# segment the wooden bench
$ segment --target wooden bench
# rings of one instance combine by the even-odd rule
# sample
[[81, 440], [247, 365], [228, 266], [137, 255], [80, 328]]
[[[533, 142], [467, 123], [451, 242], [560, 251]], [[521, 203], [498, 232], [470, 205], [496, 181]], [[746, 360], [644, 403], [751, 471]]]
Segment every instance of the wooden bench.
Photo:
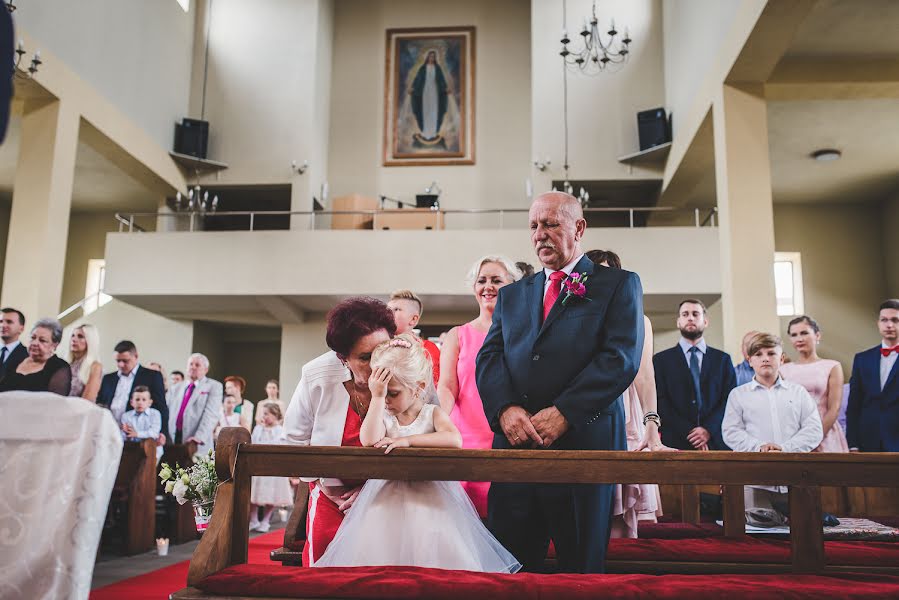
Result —
[[[177, 504], [172, 496], [164, 493], [164, 485], [157, 478], [157, 494], [162, 495], [166, 509], [166, 531], [172, 545], [197, 540], [197, 534], [192, 505], [188, 502], [182, 505]], [[159, 464], [165, 463], [174, 468], [176, 464], [184, 468], [190, 467], [193, 463], [193, 456], [197, 450], [197, 443], [192, 442], [185, 444], [172, 444], [164, 446], [164, 452]]]
[[[252, 476], [278, 476], [337, 477], [349, 479], [452, 480], [555, 483], [654, 483], [693, 486], [724, 484], [725, 537], [741, 539], [745, 537], [743, 484], [788, 485], [792, 515], [789, 565], [733, 565], [745, 572], [769, 572], [820, 573], [841, 568], [826, 564], [822, 528], [821, 485], [884, 486], [899, 479], [899, 454], [804, 454], [708, 452], [704, 453], [643, 453], [584, 451], [400, 449], [385, 457], [379, 449], [361, 448], [250, 445], [250, 436], [243, 428], [226, 428], [220, 433], [215, 465], [220, 482], [211, 522], [191, 560], [187, 585], [194, 586], [205, 578], [226, 568], [247, 563], [250, 485]], [[195, 588], [187, 588], [172, 598], [205, 597]], [[642, 565], [632, 565], [637, 573]]]
[[123, 550], [125, 554], [132, 555], [145, 552], [155, 547], [154, 537], [155, 533], [156, 459], [156, 444], [154, 439], [146, 439], [139, 442], [124, 442], [121, 459], [110, 501], [110, 511], [116, 504], [124, 508], [125, 518], [118, 528], [121, 532]]

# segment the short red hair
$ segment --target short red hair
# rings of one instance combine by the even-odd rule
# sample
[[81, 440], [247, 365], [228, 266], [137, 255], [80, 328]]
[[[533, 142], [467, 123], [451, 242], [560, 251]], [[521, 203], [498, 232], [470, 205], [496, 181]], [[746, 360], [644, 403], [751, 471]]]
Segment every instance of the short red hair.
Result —
[[327, 325], [326, 342], [329, 348], [344, 358], [348, 356], [353, 346], [363, 337], [380, 330], [385, 330], [391, 338], [396, 334], [396, 325], [393, 313], [385, 303], [375, 298], [359, 296], [346, 299], [335, 306], [327, 315]]
[[245, 392], [246, 388], [246, 381], [243, 377], [237, 376], [229, 376], [224, 378], [224, 383], [231, 382], [239, 388], [242, 395]]

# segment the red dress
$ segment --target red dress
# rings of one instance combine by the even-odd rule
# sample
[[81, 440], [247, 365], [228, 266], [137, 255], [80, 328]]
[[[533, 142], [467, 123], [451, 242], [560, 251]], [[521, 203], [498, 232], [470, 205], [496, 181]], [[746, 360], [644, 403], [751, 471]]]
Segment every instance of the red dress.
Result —
[[[323, 493], [316, 482], [309, 482], [310, 492], [308, 505], [306, 531], [306, 541], [303, 551], [303, 566], [310, 567], [310, 554], [315, 562], [321, 557], [336, 534], [344, 516], [335, 503]], [[361, 447], [360, 434], [362, 420], [349, 404], [342, 438], [341, 446], [350, 446]]]

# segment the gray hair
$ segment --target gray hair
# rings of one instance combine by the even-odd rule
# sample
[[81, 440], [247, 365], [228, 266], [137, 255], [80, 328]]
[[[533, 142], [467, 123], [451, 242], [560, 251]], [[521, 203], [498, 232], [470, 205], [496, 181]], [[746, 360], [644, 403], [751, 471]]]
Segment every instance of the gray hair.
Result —
[[34, 323], [32, 330], [32, 334], [36, 328], [43, 328], [48, 329], [51, 333], [51, 338], [54, 344], [58, 344], [62, 341], [63, 329], [61, 324], [58, 320], [51, 318], [43, 318]]
[[209, 360], [206, 356], [201, 353], [192, 353], [188, 358], [188, 364], [195, 358], [199, 359], [204, 366], [204, 368], [209, 369]]
[[477, 260], [470, 268], [466, 277], [466, 283], [468, 287], [472, 287], [477, 279], [483, 265], [487, 263], [496, 263], [502, 265], [512, 278], [512, 282], [518, 281], [522, 276], [522, 272], [511, 260], [504, 256], [500, 255], [486, 255]]

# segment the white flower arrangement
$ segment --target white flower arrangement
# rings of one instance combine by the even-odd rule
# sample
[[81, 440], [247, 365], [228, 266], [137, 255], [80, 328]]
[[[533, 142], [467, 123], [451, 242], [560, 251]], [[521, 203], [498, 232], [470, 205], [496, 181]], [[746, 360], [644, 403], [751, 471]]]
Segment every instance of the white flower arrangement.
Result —
[[182, 468], [176, 464], [174, 468], [163, 462], [159, 477], [165, 485], [165, 492], [173, 495], [179, 504], [185, 504], [188, 500], [201, 503], [214, 500], [218, 482], [215, 467], [214, 450], [210, 450], [207, 454], [193, 457], [194, 464], [188, 469]]

